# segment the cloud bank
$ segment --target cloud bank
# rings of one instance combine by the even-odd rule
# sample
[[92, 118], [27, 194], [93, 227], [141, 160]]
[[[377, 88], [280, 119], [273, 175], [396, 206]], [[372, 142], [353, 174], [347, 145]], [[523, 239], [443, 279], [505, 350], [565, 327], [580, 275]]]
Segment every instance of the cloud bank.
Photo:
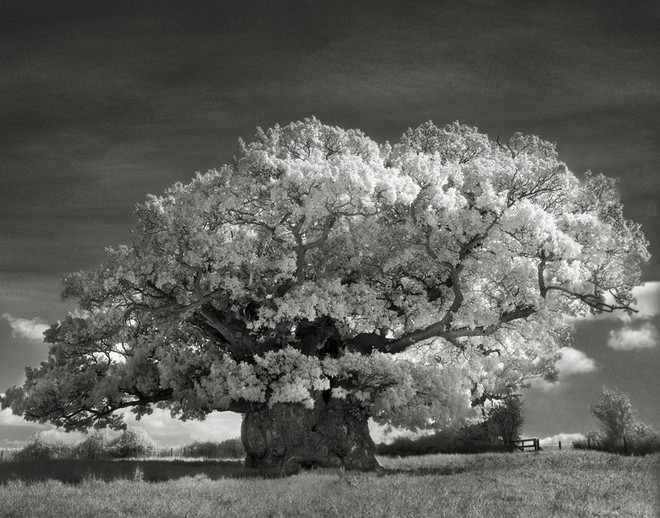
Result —
[[557, 362], [560, 378], [573, 375], [586, 373], [595, 371], [597, 367], [595, 361], [584, 353], [583, 352], [571, 347], [563, 347], [559, 350], [563, 357]]
[[128, 428], [141, 428], [161, 446], [182, 446], [197, 441], [215, 441], [219, 442], [227, 439], [240, 437], [242, 415], [231, 412], [214, 412], [210, 414], [202, 421], [197, 420], [183, 421], [170, 417], [169, 410], [159, 409], [154, 409], [153, 413], [144, 417], [138, 422], [128, 410], [124, 414]]
[[43, 341], [43, 333], [50, 327], [39, 318], [27, 319], [15, 317], [8, 313], [4, 313], [2, 316], [9, 324], [12, 330], [12, 335], [16, 338], [21, 338], [39, 342]]
[[20, 416], [13, 414], [10, 409], [4, 409], [0, 411], [0, 427], [8, 427], [25, 426], [30, 424]]
[[[198, 441], [211, 441], [218, 442], [231, 438], [240, 437], [241, 415], [231, 412], [214, 412], [208, 415], [206, 419], [202, 421], [193, 420], [184, 422], [180, 420], [171, 418], [168, 410], [154, 409], [153, 414], [145, 416], [139, 421], [127, 410], [120, 411], [124, 416], [129, 429], [142, 428], [161, 448], [183, 446]], [[71, 444], [84, 440], [86, 434], [79, 432], [66, 432], [51, 425], [38, 424], [24, 420], [21, 416], [13, 415], [10, 409], [0, 410], [0, 447], [23, 447], [35, 438], [50, 442]]]
[[587, 438], [581, 433], [560, 433], [558, 434], [540, 439], [539, 443], [542, 446], [546, 445], [557, 444], [560, 440], [562, 443], [562, 447], [569, 446], [571, 445], [573, 441], [584, 440]]
[[625, 326], [620, 329], [614, 330], [610, 332], [607, 344], [610, 348], [621, 351], [629, 351], [639, 349], [649, 349], [657, 346], [658, 340], [658, 332], [652, 323], [647, 322], [638, 327]]
[[638, 318], [647, 319], [660, 314], [660, 281], [655, 281], [651, 282], [647, 282], [634, 288], [631, 292], [637, 301], [636, 307], [638, 311], [633, 318]]
[[62, 444], [71, 445], [79, 443], [85, 440], [86, 436], [84, 433], [75, 431], [67, 432], [61, 429], [52, 428], [38, 431], [34, 434], [34, 438], [49, 444]]
[[636, 301], [635, 307], [636, 313], [615, 312], [589, 316], [582, 320], [606, 320], [618, 322], [619, 328], [610, 331], [606, 346], [619, 351], [628, 351], [655, 348], [660, 340], [660, 334], [656, 326], [657, 322], [654, 322], [660, 314], [660, 281], [652, 281], [633, 288], [632, 293]]
[[581, 374], [589, 373], [597, 370], [597, 363], [583, 352], [571, 347], [563, 347], [558, 351], [563, 355], [556, 365], [559, 371], [559, 383], [550, 383], [541, 379], [534, 379], [530, 381], [530, 387], [540, 389], [544, 391], [548, 391], [558, 387], [563, 380], [568, 377]]

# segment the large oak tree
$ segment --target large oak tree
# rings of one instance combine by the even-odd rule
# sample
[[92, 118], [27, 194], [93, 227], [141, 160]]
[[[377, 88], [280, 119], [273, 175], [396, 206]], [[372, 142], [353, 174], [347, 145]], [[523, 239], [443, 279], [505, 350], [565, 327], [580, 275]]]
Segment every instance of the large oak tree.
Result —
[[64, 296], [78, 299], [80, 308], [47, 330], [48, 359], [36, 368], [28, 368], [26, 384], [8, 390], [2, 403], [29, 419], [74, 429], [102, 426], [122, 427], [120, 409], [131, 407], [140, 416], [160, 406], [181, 419], [200, 419], [211, 412], [229, 410], [244, 414], [242, 434], [248, 465], [287, 473], [312, 464], [371, 470], [377, 466], [367, 419], [398, 426], [440, 428], [460, 424], [481, 405], [511, 392], [532, 376], [554, 377], [559, 348], [570, 338], [570, 319], [587, 313], [631, 309], [631, 289], [640, 282], [640, 265], [648, 258], [647, 243], [638, 225], [624, 218], [614, 180], [588, 173], [581, 181], [559, 160], [554, 144], [517, 133], [507, 140], [493, 141], [476, 129], [456, 123], [440, 128], [429, 122], [405, 133], [396, 145], [379, 145], [357, 130], [343, 130], [312, 119], [258, 131], [230, 165], [196, 176], [189, 184], [178, 184], [138, 206], [132, 245], [109, 249], [107, 262], [98, 268], [65, 277]]

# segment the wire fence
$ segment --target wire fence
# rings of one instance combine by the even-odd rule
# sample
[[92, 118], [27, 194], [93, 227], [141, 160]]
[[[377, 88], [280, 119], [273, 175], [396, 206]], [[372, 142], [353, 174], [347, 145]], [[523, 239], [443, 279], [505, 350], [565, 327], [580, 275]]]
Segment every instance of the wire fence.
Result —
[[530, 438], [526, 439], [523, 439], [513, 442], [514, 449], [519, 451], [526, 452], [555, 451], [559, 451], [565, 449], [573, 449], [573, 445], [572, 441], [558, 441], [554, 442], [542, 441], [537, 438]]
[[0, 462], [3, 461], [11, 461], [16, 459], [20, 450], [18, 449], [0, 449]]
[[556, 442], [541, 442], [540, 447], [541, 451], [557, 451], [569, 449], [573, 449], [572, 443], [571, 441], [567, 442], [558, 441]]
[[[242, 459], [245, 453], [239, 440], [235, 439], [221, 443], [201, 443], [178, 447], [158, 448], [137, 454], [117, 455], [117, 451], [105, 450], [97, 450], [85, 453], [78, 451], [72, 446], [60, 445], [46, 445], [43, 449], [17, 448], [0, 448], [0, 462], [7, 462], [23, 460], [74, 459], [90, 459], [108, 460], [126, 458], [183, 459], [207, 459], [230, 460]], [[544, 442], [536, 438], [528, 438], [514, 442], [514, 451], [527, 452], [547, 452], [567, 450], [586, 449], [605, 451], [627, 454], [649, 453], [660, 450], [657, 444], [641, 446], [631, 441], [624, 441], [620, 447], [606, 448], [607, 444], [593, 440]], [[509, 448], [501, 451], [510, 451]]]

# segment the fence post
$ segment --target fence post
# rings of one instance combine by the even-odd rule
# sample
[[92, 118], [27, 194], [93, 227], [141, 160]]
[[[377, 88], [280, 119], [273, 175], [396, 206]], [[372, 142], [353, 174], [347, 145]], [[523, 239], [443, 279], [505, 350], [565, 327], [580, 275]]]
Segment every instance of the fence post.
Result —
[[559, 450], [563, 449], [562, 448], [562, 444], [561, 441], [558, 442]]
[[170, 456], [172, 459], [173, 455], [173, 448], [172, 446], [170, 453]]
[[626, 438], [624, 434], [623, 439], [624, 453], [626, 454], [628, 453], [627, 444]]
[[589, 451], [591, 448], [591, 442], [589, 436], [587, 439], [587, 444]]

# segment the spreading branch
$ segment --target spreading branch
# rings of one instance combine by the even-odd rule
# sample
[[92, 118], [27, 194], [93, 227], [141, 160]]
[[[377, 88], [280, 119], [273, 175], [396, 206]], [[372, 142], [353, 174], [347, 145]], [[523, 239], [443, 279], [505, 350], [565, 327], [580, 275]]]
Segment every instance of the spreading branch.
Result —
[[449, 329], [441, 321], [430, 325], [423, 329], [408, 333], [398, 339], [394, 339], [386, 342], [383, 348], [384, 351], [392, 354], [403, 352], [411, 346], [417, 343], [427, 340], [437, 338], [442, 338], [453, 343], [458, 339], [463, 338], [485, 336], [490, 336], [500, 329], [505, 324], [517, 320], [526, 318], [532, 315], [536, 312], [535, 308], [530, 306], [503, 313], [495, 324], [470, 328]]

